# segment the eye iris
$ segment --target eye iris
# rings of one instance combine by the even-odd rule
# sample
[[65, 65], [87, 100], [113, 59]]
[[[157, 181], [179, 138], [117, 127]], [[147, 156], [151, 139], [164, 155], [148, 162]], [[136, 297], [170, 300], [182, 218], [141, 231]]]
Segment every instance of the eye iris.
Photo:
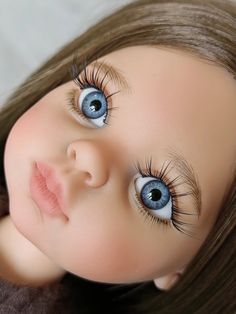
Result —
[[101, 117], [105, 114], [107, 113], [107, 102], [105, 97], [102, 92], [96, 91], [94, 92], [92, 92], [85, 96], [82, 103], [82, 111], [85, 116], [90, 119], [97, 119]]
[[161, 209], [166, 206], [166, 205], [169, 201], [170, 197], [170, 193], [169, 190], [164, 183], [159, 180], [151, 180], [144, 185], [141, 191], [141, 199], [145, 206], [153, 210], [157, 210]]

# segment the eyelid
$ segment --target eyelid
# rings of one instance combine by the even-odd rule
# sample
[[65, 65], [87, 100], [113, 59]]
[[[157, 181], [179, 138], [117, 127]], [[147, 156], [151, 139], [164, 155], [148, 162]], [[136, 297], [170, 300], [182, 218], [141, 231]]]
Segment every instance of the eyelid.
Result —
[[[104, 76], [106, 75], [108, 80], [112, 82], [119, 91], [126, 92], [124, 91], [130, 92], [132, 91], [131, 87], [123, 74], [121, 69], [119, 69], [115, 66], [108, 62], [104, 60], [102, 61], [96, 60], [89, 64], [88, 65], [85, 61], [82, 71], [81, 70], [80, 73], [86, 70], [90, 69], [94, 70]], [[73, 79], [78, 76], [79, 73], [77, 65], [81, 63], [79, 59], [78, 62], [76, 57], [75, 55], [74, 61], [72, 65], [70, 73], [72, 78]]]

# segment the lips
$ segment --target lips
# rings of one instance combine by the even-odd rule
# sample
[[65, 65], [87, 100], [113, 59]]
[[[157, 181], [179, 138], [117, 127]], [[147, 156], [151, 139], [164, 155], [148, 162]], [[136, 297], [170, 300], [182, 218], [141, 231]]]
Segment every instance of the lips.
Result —
[[47, 214], [53, 216], [60, 214], [61, 216], [62, 214], [66, 216], [64, 209], [65, 209], [65, 206], [63, 194], [63, 188], [61, 184], [56, 175], [54, 170], [44, 163], [40, 162], [35, 162], [33, 165], [32, 172], [29, 185], [32, 198], [40, 209]]

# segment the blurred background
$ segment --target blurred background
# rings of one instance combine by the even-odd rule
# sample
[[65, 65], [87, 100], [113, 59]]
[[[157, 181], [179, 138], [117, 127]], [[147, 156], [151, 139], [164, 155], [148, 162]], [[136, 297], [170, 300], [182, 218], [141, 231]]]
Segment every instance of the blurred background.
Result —
[[132, 1], [130, 0], [32, 0], [0, 0], [0, 106], [7, 97], [28, 75], [66, 43], [84, 31], [103, 17], [114, 11], [118, 8]]

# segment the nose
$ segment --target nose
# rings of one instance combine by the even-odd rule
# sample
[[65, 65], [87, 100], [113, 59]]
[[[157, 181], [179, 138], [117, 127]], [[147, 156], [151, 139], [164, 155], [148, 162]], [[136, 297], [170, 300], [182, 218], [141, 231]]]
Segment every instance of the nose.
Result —
[[105, 185], [108, 180], [109, 176], [109, 167], [107, 155], [106, 150], [102, 144], [91, 140], [78, 140], [70, 143], [67, 149], [67, 156], [73, 163], [74, 168], [78, 171], [78, 175], [83, 178], [84, 182], [87, 186], [97, 188]]

